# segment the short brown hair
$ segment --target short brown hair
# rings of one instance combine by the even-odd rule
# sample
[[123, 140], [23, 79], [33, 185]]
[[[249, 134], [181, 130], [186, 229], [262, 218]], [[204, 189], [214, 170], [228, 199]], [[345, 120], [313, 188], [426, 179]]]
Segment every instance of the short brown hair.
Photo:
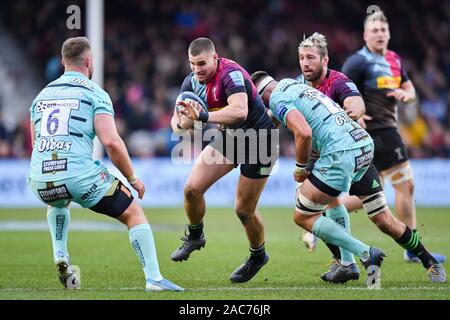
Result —
[[303, 40], [300, 44], [298, 48], [299, 53], [302, 48], [316, 48], [322, 58], [326, 56], [328, 56], [328, 52], [326, 38], [325, 36], [317, 32], [315, 32], [309, 37]]
[[368, 22], [376, 21], [380, 21], [388, 24], [388, 21], [383, 11], [377, 11], [367, 16], [364, 21], [364, 29], [365, 29]]
[[82, 64], [84, 55], [85, 52], [91, 49], [89, 40], [85, 37], [72, 37], [74, 38], [69, 38], [64, 42], [62, 46], [61, 53], [63, 60], [71, 64], [77, 65]]
[[196, 56], [200, 54], [205, 51], [208, 52], [215, 52], [215, 47], [212, 41], [208, 38], [201, 37], [192, 41], [189, 47], [188, 51], [192, 56]]

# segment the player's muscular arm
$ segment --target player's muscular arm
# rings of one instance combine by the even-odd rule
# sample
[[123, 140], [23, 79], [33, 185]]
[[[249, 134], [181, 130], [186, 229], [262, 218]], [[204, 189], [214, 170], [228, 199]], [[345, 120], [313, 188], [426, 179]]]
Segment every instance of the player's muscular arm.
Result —
[[233, 124], [238, 123], [243, 121], [247, 118], [248, 110], [248, 97], [246, 93], [239, 92], [231, 95], [227, 98], [228, 105], [222, 109], [214, 112], [210, 112], [208, 122], [222, 124]]
[[358, 96], [348, 96], [343, 102], [343, 107], [346, 112], [351, 119], [356, 121], [359, 119], [364, 115], [365, 111], [365, 105], [363, 100], [362, 97]]
[[286, 120], [286, 124], [288, 128], [294, 135], [295, 141], [295, 145], [296, 161], [301, 164], [306, 164], [308, 161], [308, 157], [312, 149], [312, 131], [310, 127], [305, 119], [301, 113], [296, 110], [293, 110], [288, 113]]
[[111, 161], [118, 170], [127, 178], [131, 185], [139, 194], [139, 198], [143, 197], [145, 191], [143, 183], [135, 177], [130, 157], [123, 141], [117, 131], [113, 116], [106, 114], [96, 114], [94, 120], [94, 128], [97, 136], [104, 147]]

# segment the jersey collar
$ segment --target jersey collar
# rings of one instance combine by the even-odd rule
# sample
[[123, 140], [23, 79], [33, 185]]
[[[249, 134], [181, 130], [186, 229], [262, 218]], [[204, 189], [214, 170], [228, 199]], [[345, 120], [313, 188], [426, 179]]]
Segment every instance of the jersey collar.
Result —
[[88, 79], [85, 75], [80, 72], [76, 71], [68, 71], [64, 72], [63, 76], [76, 76]]

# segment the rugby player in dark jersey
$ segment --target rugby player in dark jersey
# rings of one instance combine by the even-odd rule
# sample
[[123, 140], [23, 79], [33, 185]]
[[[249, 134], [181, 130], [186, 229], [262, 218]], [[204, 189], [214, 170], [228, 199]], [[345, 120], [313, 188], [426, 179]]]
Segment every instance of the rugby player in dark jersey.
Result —
[[[416, 216], [413, 194], [413, 172], [407, 156], [406, 148], [397, 130], [397, 100], [406, 103], [414, 100], [416, 95], [414, 86], [408, 77], [401, 59], [399, 55], [387, 48], [390, 38], [389, 26], [387, 19], [381, 10], [366, 17], [364, 24], [364, 40], [366, 45], [356, 53], [347, 58], [342, 68], [342, 72], [352, 79], [359, 89], [364, 99], [366, 107], [366, 114], [372, 118], [366, 121], [366, 130], [373, 138], [375, 146], [374, 164], [383, 180], [386, 179], [390, 180], [395, 191], [395, 205], [398, 218], [411, 229], [413, 233], [417, 235]], [[410, 250], [405, 250], [404, 257], [406, 261], [419, 262], [418, 257]], [[441, 263], [446, 260], [445, 256], [436, 253], [432, 255]]]
[[[176, 119], [183, 115], [192, 120], [218, 124], [219, 128], [211, 143], [203, 149], [193, 167], [184, 188], [184, 204], [189, 223], [188, 225], [189, 233], [182, 239], [183, 243], [170, 257], [175, 261], [187, 260], [191, 252], [205, 246], [206, 240], [203, 231], [203, 221], [206, 210], [204, 194], [214, 183], [239, 165], [241, 174], [238, 182], [235, 203], [235, 212], [242, 223], [250, 245], [250, 257], [230, 275], [231, 282], [245, 282], [251, 279], [267, 262], [269, 258], [265, 251], [264, 228], [261, 217], [256, 209], [257, 204], [277, 157], [278, 137], [273, 135], [274, 126], [261, 99], [248, 73], [238, 64], [231, 60], [219, 57], [211, 40], [207, 38], [198, 38], [191, 42], [188, 52], [190, 65], [192, 70], [183, 83], [181, 91], [191, 91], [204, 98], [209, 112], [198, 110], [195, 103], [180, 101], [179, 104], [182, 108], [179, 116], [176, 111], [172, 120], [172, 128], [181, 126]], [[266, 149], [261, 152], [268, 156], [270, 161], [263, 161], [259, 158], [260, 148]]]
[[[343, 74], [337, 71], [328, 68], [329, 59], [326, 40], [324, 36], [318, 33], [313, 34], [299, 45], [299, 62], [302, 73], [296, 80], [309, 85], [325, 94], [341, 106], [353, 120], [362, 119], [365, 110], [364, 103], [358, 90], [354, 83]], [[380, 230], [388, 235], [404, 248], [408, 248], [418, 255], [426, 270], [437, 269], [438, 273], [429, 272], [431, 281], [438, 282], [445, 278], [445, 271], [425, 248], [418, 237], [402, 222], [394, 217], [386, 203], [378, 173], [372, 164], [365, 175], [358, 181], [353, 184], [349, 194], [357, 196], [349, 198], [363, 199], [363, 206], [371, 221], [375, 223]], [[324, 273], [321, 277], [325, 281], [337, 283], [344, 283], [350, 280], [359, 278], [359, 271], [352, 254], [348, 251], [327, 243], [333, 254], [334, 260], [328, 272]], [[334, 220], [350, 232], [350, 223], [348, 213], [342, 202], [338, 200], [331, 204], [326, 211], [326, 216]], [[411, 247], [411, 243], [417, 244]], [[350, 201], [348, 196], [346, 202]]]

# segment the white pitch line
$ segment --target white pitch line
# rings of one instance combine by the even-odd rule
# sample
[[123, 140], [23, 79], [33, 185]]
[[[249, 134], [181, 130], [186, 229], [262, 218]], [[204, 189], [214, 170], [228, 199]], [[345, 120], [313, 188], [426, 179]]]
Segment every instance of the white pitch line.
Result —
[[[72, 231], [119, 231], [123, 232], [127, 231], [126, 226], [118, 222], [94, 221], [81, 220], [71, 221], [69, 229]], [[32, 221], [8, 220], [0, 221], [0, 231], [48, 231], [48, 225], [46, 221], [38, 221], [40, 220]], [[152, 230], [157, 231], [170, 231], [177, 230], [177, 225], [161, 224], [152, 224]]]
[[[365, 287], [345, 287], [341, 288], [335, 287], [269, 287], [249, 288], [227, 287], [218, 287], [216, 288], [185, 288], [187, 292], [217, 291], [301, 291], [322, 291], [343, 290], [347, 291], [358, 290], [370, 290]], [[381, 290], [416, 290], [439, 291], [450, 291], [450, 287], [420, 287], [395, 287], [381, 288]], [[84, 288], [74, 291], [140, 291], [144, 290], [144, 286], [140, 287], [107, 288], [96, 288], [92, 287]], [[20, 292], [43, 291], [59, 291], [63, 288], [0, 288], [0, 292]]]

